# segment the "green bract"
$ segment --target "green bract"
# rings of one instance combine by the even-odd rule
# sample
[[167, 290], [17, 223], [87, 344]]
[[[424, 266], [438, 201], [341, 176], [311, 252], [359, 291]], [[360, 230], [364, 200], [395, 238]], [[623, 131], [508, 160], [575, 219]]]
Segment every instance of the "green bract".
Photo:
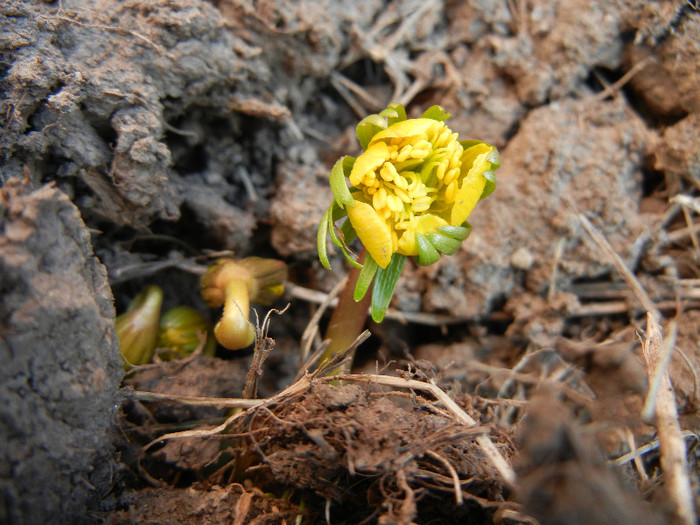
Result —
[[[454, 255], [471, 231], [467, 218], [478, 201], [490, 195], [495, 188], [494, 170], [501, 166], [497, 148], [480, 141], [461, 141], [444, 123], [450, 116], [441, 106], [432, 106], [417, 119], [408, 119], [404, 107], [399, 104], [390, 104], [384, 111], [364, 118], [357, 126], [357, 136], [364, 153], [357, 157], [344, 156], [334, 166], [330, 175], [330, 186], [335, 198], [322, 218], [317, 237], [319, 258], [324, 267], [331, 269], [326, 244], [328, 235], [354, 267], [362, 267], [351, 255], [347, 245], [357, 236], [367, 251], [354, 296], [355, 300], [361, 300], [375, 279], [371, 310], [373, 318], [381, 321], [388, 306], [406, 257], [414, 256], [420, 265], [434, 264], [442, 255]], [[345, 222], [337, 229], [336, 222], [346, 217]]]

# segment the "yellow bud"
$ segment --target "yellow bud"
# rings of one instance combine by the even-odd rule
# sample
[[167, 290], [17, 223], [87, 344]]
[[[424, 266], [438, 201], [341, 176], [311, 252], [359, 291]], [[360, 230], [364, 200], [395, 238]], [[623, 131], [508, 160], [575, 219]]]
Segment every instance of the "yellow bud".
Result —
[[159, 321], [163, 297], [163, 292], [159, 286], [149, 286], [137, 295], [130, 304], [127, 311], [117, 317], [115, 323], [116, 332], [120, 345], [120, 351], [123, 357], [125, 371], [136, 365], [148, 363], [151, 359], [157, 343]]
[[220, 259], [211, 266], [201, 280], [202, 297], [212, 307], [224, 305], [223, 317], [216, 325], [213, 332], [221, 345], [229, 349], [239, 349], [251, 345], [255, 339], [255, 329], [249, 321], [250, 301], [268, 305], [284, 293], [284, 283], [288, 272], [286, 264], [279, 260], [256, 257], [249, 257], [242, 260]]
[[233, 350], [245, 348], [253, 343], [255, 339], [255, 330], [249, 320], [249, 297], [246, 283], [234, 280], [229, 282], [225, 289], [226, 296], [222, 318], [215, 326], [214, 331], [216, 338], [221, 345], [228, 349]]
[[[157, 347], [171, 349], [175, 357], [184, 357], [195, 351], [200, 346], [200, 333], [206, 338], [202, 354], [213, 356], [216, 348], [216, 342], [213, 335], [211, 324], [195, 309], [188, 306], [177, 306], [166, 312], [160, 319], [159, 334]], [[160, 357], [168, 360], [169, 354], [164, 354]]]

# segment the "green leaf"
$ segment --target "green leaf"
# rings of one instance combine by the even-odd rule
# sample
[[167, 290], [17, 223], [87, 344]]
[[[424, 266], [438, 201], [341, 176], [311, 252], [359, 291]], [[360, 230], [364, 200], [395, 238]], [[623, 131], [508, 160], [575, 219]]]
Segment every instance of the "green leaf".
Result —
[[334, 199], [329, 209], [328, 230], [332, 242], [335, 245], [342, 248], [344, 243], [338, 236], [336, 232], [335, 225], [335, 211], [341, 209], [338, 204]]
[[373, 114], [361, 120], [356, 129], [358, 139], [363, 150], [366, 150], [367, 147], [372, 138], [380, 131], [387, 128], [387, 119], [377, 114]]
[[347, 209], [343, 208], [338, 205], [337, 201], [333, 200], [331, 207], [332, 207], [332, 222], [336, 222], [342, 218], [347, 216]]
[[349, 206], [353, 204], [354, 200], [346, 183], [344, 166], [346, 157], [343, 157], [337, 161], [331, 171], [330, 176], [330, 186], [335, 199], [341, 206]]
[[330, 234], [331, 241], [342, 250], [343, 254], [352, 266], [358, 268], [362, 268], [361, 264], [354, 260], [349, 251], [346, 242], [337, 235], [334, 222], [337, 210], [341, 211], [340, 218], [347, 213], [338, 207], [337, 201], [333, 201], [331, 205], [324, 215], [319, 225], [317, 236], [317, 249], [319, 254], [319, 258], [323, 266], [327, 269], [331, 269], [326, 246], [326, 236]]
[[427, 235], [429, 242], [440, 252], [446, 255], [453, 255], [459, 248], [461, 244], [461, 241], [453, 238], [447, 237], [438, 233], [432, 233]]
[[333, 227], [330, 218], [333, 205], [331, 205], [321, 219], [317, 233], [317, 248], [319, 259], [323, 267], [329, 270], [331, 269], [327, 251], [326, 239], [328, 234], [329, 226]]
[[359, 302], [365, 295], [379, 267], [369, 253], [366, 253], [363, 262], [363, 267], [359, 274], [353, 297], [356, 302]]
[[425, 266], [431, 265], [439, 260], [440, 256], [438, 252], [426, 238], [423, 234], [417, 233], [416, 237], [418, 248], [418, 264]]
[[483, 199], [489, 196], [495, 190], [496, 186], [496, 179], [495, 174], [492, 170], [489, 170], [483, 173], [483, 175], [486, 179], [486, 183], [483, 191], [479, 199]]
[[371, 310], [371, 315], [373, 320], [378, 323], [382, 321], [392, 297], [397, 283], [404, 266], [406, 257], [395, 252], [388, 266], [384, 269], [378, 268], [372, 293]]
[[438, 231], [444, 235], [451, 238], [456, 240], [463, 241], [471, 234], [472, 228], [470, 224], [465, 221], [462, 226], [453, 226], [447, 225], [438, 227]]
[[427, 118], [439, 121], [444, 121], [450, 118], [452, 116], [444, 110], [444, 108], [438, 105], [433, 105], [424, 112], [421, 116], [421, 118]]

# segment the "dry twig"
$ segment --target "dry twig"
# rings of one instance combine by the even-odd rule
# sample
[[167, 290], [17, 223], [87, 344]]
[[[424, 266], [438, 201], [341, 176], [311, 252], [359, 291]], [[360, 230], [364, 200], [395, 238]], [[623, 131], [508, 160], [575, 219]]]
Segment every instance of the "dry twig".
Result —
[[598, 102], [603, 100], [612, 95], [619, 90], [626, 84], [640, 71], [647, 65], [650, 60], [651, 59], [647, 58], [642, 60], [636, 64], [615, 82], [607, 86], [600, 92], [593, 96], [593, 101]]
[[430, 456], [439, 461], [447, 470], [450, 474], [454, 486], [455, 500], [457, 505], [459, 506], [463, 504], [463, 499], [459, 477], [456, 471], [452, 465], [448, 460], [438, 453], [431, 450], [428, 450], [426, 453]]
[[614, 267], [632, 291], [634, 295], [648, 313], [654, 316], [657, 321], [662, 317], [657, 307], [634, 275], [627, 267], [625, 263], [615, 251], [604, 236], [584, 215], [579, 213], [578, 217], [582, 225], [592, 239], [608, 260]]
[[665, 478], [665, 486], [672, 505], [676, 523], [683, 525], [694, 525], [696, 518], [686, 456], [686, 449], [678, 419], [678, 415], [674, 393], [668, 373], [665, 369], [663, 361], [664, 343], [661, 328], [656, 318], [650, 313], [647, 317], [647, 333], [642, 345], [643, 354], [646, 361], [648, 375], [650, 384], [654, 382], [657, 375], [661, 376], [659, 389], [655, 401], [656, 414], [655, 421], [660, 443], [661, 465]]

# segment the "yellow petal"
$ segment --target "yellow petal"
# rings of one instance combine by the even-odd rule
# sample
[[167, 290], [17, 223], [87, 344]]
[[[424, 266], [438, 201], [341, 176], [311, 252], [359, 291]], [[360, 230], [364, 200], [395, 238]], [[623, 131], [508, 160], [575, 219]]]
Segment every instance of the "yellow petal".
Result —
[[371, 144], [364, 153], [357, 158], [354, 164], [349, 177], [351, 184], [356, 187], [363, 181], [367, 173], [373, 172], [385, 162], [389, 156], [389, 148], [383, 141], [375, 144]]
[[380, 267], [386, 268], [391, 260], [392, 254], [392, 238], [391, 231], [387, 223], [377, 212], [372, 206], [360, 201], [355, 201], [355, 205], [347, 207], [348, 217], [362, 243], [372, 257]]
[[475, 206], [483, 192], [486, 182], [483, 173], [491, 168], [491, 163], [486, 160], [494, 147], [482, 143], [466, 150], [462, 158], [462, 169], [466, 169], [471, 166], [460, 187], [455, 197], [455, 202], [451, 213], [450, 224], [458, 226], [462, 224], [467, 218]]
[[395, 138], [402, 138], [409, 139], [415, 137], [417, 139], [424, 139], [427, 131], [431, 126], [437, 124], [441, 127], [444, 127], [444, 123], [436, 121], [432, 119], [424, 118], [418, 118], [416, 119], [411, 119], [396, 123], [390, 126], [386, 129], [376, 134], [372, 139], [370, 143], [370, 147], [375, 144], [380, 143], [384, 140]]
[[447, 222], [442, 218], [436, 215], [430, 214], [425, 214], [417, 218], [415, 230], [416, 233], [420, 233], [424, 235], [431, 233], [436, 233], [439, 227], [447, 225]]

